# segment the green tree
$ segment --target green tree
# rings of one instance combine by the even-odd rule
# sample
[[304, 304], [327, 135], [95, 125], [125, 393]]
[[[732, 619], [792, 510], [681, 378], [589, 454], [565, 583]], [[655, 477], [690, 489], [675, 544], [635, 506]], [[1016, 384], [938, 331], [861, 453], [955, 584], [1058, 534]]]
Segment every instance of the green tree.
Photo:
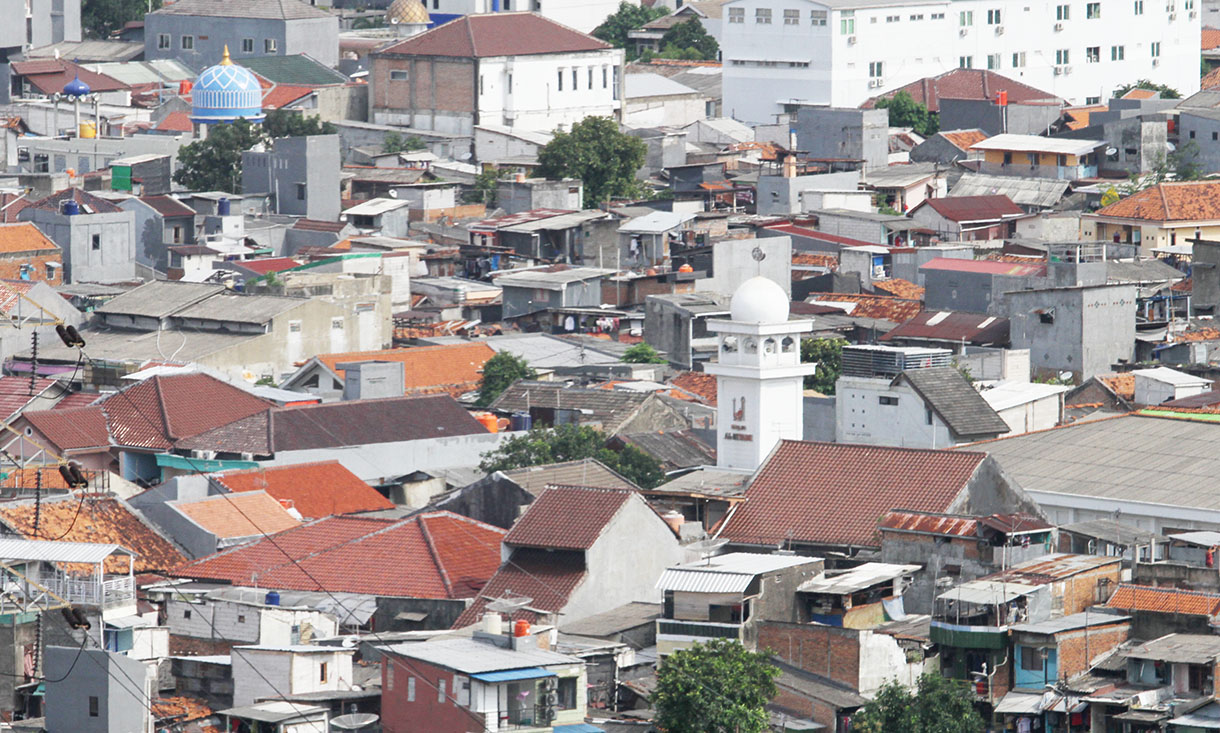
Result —
[[552, 140], [539, 151], [539, 174], [548, 178], [579, 178], [583, 183], [585, 208], [595, 208], [601, 203], [616, 198], [641, 198], [644, 194], [644, 188], [634, 176], [644, 162], [647, 148], [642, 141], [620, 131], [617, 124], [609, 117], [590, 116], [573, 125], [570, 132], [556, 132]]
[[667, 14], [667, 9], [660, 7], [647, 7], [643, 5], [635, 5], [625, 2], [621, 2], [616, 12], [608, 17], [593, 31], [592, 35], [618, 48], [628, 49], [629, 60], [633, 59], [628, 36], [629, 31], [638, 29], [647, 23]]
[[[1113, 203], [1115, 196], [1126, 196], [1170, 180], [1197, 180], [1202, 178], [1203, 170], [1198, 161], [1199, 153], [1199, 145], [1193, 140], [1187, 140], [1167, 155], [1159, 153], [1148, 173], [1132, 173], [1127, 182], [1119, 186], [1117, 190], [1112, 188], [1104, 194], [1101, 202], [1103, 206]], [[1110, 196], [1110, 191], [1114, 191], [1114, 196]]]
[[143, 19], [146, 12], [161, 8], [161, 0], [109, 0], [82, 0], [80, 9], [82, 28], [87, 36], [106, 40], [112, 33], [122, 29], [126, 23]]
[[486, 168], [476, 176], [473, 187], [463, 193], [463, 199], [468, 203], [484, 203], [489, 210], [498, 206], [498, 180], [511, 174], [505, 171], [500, 171], [494, 168]]
[[985, 729], [984, 721], [973, 706], [973, 696], [966, 682], [948, 679], [938, 674], [928, 673], [920, 677], [916, 689], [912, 691], [896, 682], [886, 683], [852, 720], [852, 729], [861, 733], [982, 733]]
[[876, 108], [887, 109], [889, 113], [889, 125], [895, 127], [910, 127], [917, 133], [925, 137], [936, 133], [939, 128], [938, 116], [930, 112], [924, 104], [916, 102], [906, 91], [900, 91], [891, 96], [879, 98], [876, 102]]
[[523, 358], [508, 352], [499, 352], [488, 360], [483, 366], [478, 398], [476, 404], [482, 407], [488, 406], [506, 389], [515, 382], [521, 379], [532, 379], [536, 377], [536, 373]]
[[761, 733], [768, 730], [768, 714], [764, 706], [776, 695], [775, 679], [780, 673], [764, 652], [750, 652], [735, 640], [715, 639], [703, 644], [697, 644], [667, 656], [658, 666], [656, 687], [652, 699], [655, 710], [654, 724], [667, 733]]
[[626, 350], [620, 360], [625, 363], [646, 364], [662, 364], [667, 363], [667, 360], [659, 355], [657, 351], [651, 345], [642, 342], [632, 346]]
[[268, 112], [262, 126], [263, 133], [269, 138], [294, 137], [314, 135], [335, 134], [336, 130], [334, 125], [314, 115], [307, 116], [292, 110], [277, 109]]
[[1177, 99], [1181, 98], [1181, 93], [1176, 89], [1164, 84], [1155, 83], [1147, 79], [1140, 79], [1138, 81], [1121, 86], [1114, 91], [1113, 97], [1122, 97], [1130, 91], [1134, 89], [1144, 89], [1159, 92], [1162, 99]]
[[381, 148], [383, 153], [391, 153], [406, 152], [414, 150], [424, 149], [426, 146], [421, 137], [415, 135], [405, 136], [396, 131], [390, 131], [384, 136]]
[[175, 182], [193, 191], [223, 191], [236, 194], [241, 192], [241, 154], [264, 140], [263, 131], [243, 118], [229, 124], [218, 124], [209, 127], [207, 138], [193, 142], [180, 148], [178, 156], [178, 168], [173, 177]]
[[693, 60], [716, 60], [719, 53], [719, 45], [715, 38], [708, 34], [702, 23], [696, 19], [691, 19], [675, 25], [666, 31], [661, 40], [662, 56], [666, 57], [671, 48], [686, 51], [692, 51], [696, 54]]
[[535, 428], [522, 435], [512, 437], [505, 441], [495, 450], [483, 454], [479, 469], [485, 472], [500, 471], [552, 463], [594, 458], [642, 488], [653, 488], [664, 481], [664, 473], [658, 460], [628, 444], [617, 452], [605, 447], [607, 436], [593, 427], [565, 424], [551, 428]]
[[805, 388], [815, 390], [826, 395], [834, 395], [836, 382], [841, 372], [842, 349], [848, 342], [842, 338], [819, 338], [815, 339], [804, 339], [801, 343], [801, 362], [817, 362], [815, 374], [805, 377], [804, 384]]

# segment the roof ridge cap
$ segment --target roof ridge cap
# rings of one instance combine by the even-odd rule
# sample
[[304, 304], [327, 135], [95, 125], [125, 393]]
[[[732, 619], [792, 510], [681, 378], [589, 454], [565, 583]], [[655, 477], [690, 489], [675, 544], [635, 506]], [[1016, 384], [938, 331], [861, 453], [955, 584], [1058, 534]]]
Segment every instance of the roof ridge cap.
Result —
[[451, 581], [438, 552], [430, 532], [424, 520], [425, 516], [421, 515], [416, 518], [416, 523], [430, 555], [445, 588], [447, 596], [453, 597], [453, 589]]
[[472, 56], [477, 59], [479, 56], [478, 49], [473, 31], [473, 22], [470, 15], [467, 15], [462, 17], [465, 22], [468, 38], [471, 46]]
[[1156, 187], [1161, 200], [1166, 220], [1171, 220], [1172, 218], [1170, 207], [1167, 199], [1165, 195], [1165, 188], [1163, 184]]

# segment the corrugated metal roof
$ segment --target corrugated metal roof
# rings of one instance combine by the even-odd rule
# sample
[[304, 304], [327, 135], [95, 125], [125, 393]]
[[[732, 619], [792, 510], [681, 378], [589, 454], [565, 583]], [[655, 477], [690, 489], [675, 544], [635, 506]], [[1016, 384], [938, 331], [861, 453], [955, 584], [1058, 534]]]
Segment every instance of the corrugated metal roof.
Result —
[[705, 593], [740, 593], [745, 591], [756, 575], [751, 573], [706, 572], [670, 568], [666, 570], [656, 584], [657, 588], [667, 591]]
[[118, 544], [106, 544], [10, 539], [0, 539], [0, 558], [11, 560], [84, 563], [99, 563], [114, 554], [136, 555]]
[[477, 674], [503, 670], [550, 666], [564, 664], [583, 664], [583, 660], [573, 657], [539, 649], [505, 649], [492, 644], [471, 639], [446, 639], [432, 642], [410, 642], [384, 646], [379, 648], [391, 653], [425, 662], [468, 674]]
[[1023, 596], [1029, 595], [1038, 590], [1039, 586], [1008, 582], [979, 580], [968, 582], [937, 596], [938, 599], [969, 603], [980, 605], [994, 605], [1007, 602]]
[[743, 592], [757, 575], [800, 565], [819, 562], [818, 558], [789, 555], [768, 555], [757, 553], [729, 553], [666, 570], [656, 584], [658, 589], [687, 592]]
[[825, 573], [806, 582], [797, 588], [799, 592], [841, 595], [854, 592], [913, 573], [919, 569], [920, 565], [904, 565], [874, 562], [870, 562], [837, 574]]
[[882, 530], [889, 530], [964, 537], [975, 537], [978, 533], [978, 518], [955, 515], [900, 511], [890, 511], [882, 519], [880, 526]]

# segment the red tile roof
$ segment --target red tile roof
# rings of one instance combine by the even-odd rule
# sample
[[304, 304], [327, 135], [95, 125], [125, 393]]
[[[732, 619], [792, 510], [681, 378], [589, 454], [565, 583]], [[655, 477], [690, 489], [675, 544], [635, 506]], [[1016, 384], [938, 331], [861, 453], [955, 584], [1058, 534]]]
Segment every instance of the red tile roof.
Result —
[[105, 414], [99, 406], [23, 412], [21, 418], [28, 421], [32, 427], [53, 444], [51, 447], [61, 452], [78, 451], [101, 448], [109, 450], [110, 442]]
[[250, 271], [259, 275], [265, 275], [269, 273], [276, 273], [300, 267], [301, 263], [291, 258], [285, 257], [271, 257], [241, 261], [234, 263], [238, 267]]
[[496, 571], [500, 562], [500, 545], [504, 530], [446, 511], [425, 513], [397, 521], [349, 516], [324, 518], [275, 536], [223, 551], [178, 568], [173, 575], [288, 590], [346, 592], [395, 597], [449, 599], [472, 598]]
[[292, 103], [314, 92], [314, 87], [282, 84], [277, 84], [265, 90], [262, 103], [264, 109], [277, 109]]
[[1192, 181], [1188, 182], [1168, 182], [1149, 187], [1095, 212], [1096, 216], [1112, 217], [1156, 222], [1169, 221], [1204, 221], [1220, 219], [1220, 181]]
[[1124, 99], [1150, 99], [1156, 96], [1159, 92], [1141, 87], [1136, 87], [1127, 91], [1122, 97]]
[[1128, 611], [1139, 611], [1191, 615], [1213, 617], [1220, 615], [1220, 595], [1166, 587], [1154, 587], [1129, 584], [1121, 584], [1106, 604], [1110, 608]]
[[1003, 218], [1023, 215], [1024, 211], [1005, 195], [983, 195], [979, 196], [958, 196], [927, 199], [915, 208], [926, 205], [948, 220], [961, 223], [998, 220]]
[[182, 111], [172, 111], [163, 120], [156, 125], [154, 129], [161, 131], [172, 132], [179, 132], [188, 133], [193, 131], [193, 125], [187, 113]]
[[1003, 76], [992, 71], [976, 69], [954, 69], [939, 75], [921, 79], [866, 101], [861, 107], [867, 109], [874, 108], [878, 99], [891, 97], [901, 91], [907, 92], [916, 102], [926, 105], [930, 112], [939, 112], [939, 99], [994, 100], [1000, 91], [1008, 91], [1008, 104], [1021, 104], [1059, 102], [1055, 95]]
[[930, 270], [1014, 276], [1040, 276], [1046, 273], [1046, 265], [1038, 262], [1018, 263], [990, 260], [978, 260], [938, 257], [922, 265], [919, 269]]
[[[586, 577], [586, 568], [581, 555], [576, 552], [551, 552], [530, 548], [514, 550], [508, 562], [501, 566], [484, 587], [474, 603], [459, 616], [452, 627], [460, 628], [474, 623], [480, 619], [490, 599], [509, 597], [526, 597], [532, 599], [527, 607], [554, 613], [562, 609], [573, 591]], [[534, 621], [538, 614], [529, 610], [520, 610], [510, 615], [511, 620], [521, 619]]]
[[877, 521], [888, 512], [897, 508], [931, 512], [947, 512], [987, 455], [978, 452], [924, 450], [783, 440], [760, 469], [745, 493], [746, 501], [729, 520], [722, 534], [738, 544], [775, 545], [790, 540], [802, 543], [879, 547]]
[[[811, 305], [823, 301], [834, 303], [854, 303], [855, 307], [851, 311], [850, 315], [855, 317], [885, 320], [897, 323], [903, 323], [917, 315], [922, 308], [922, 301], [881, 295], [834, 293], [812, 293], [807, 297]], [[793, 303], [795, 313], [798, 306], [806, 304]]]
[[458, 392], [471, 390], [480, 383], [483, 365], [496, 353], [487, 343], [472, 343], [405, 348], [371, 351], [321, 354], [316, 358], [343, 379], [345, 372], [337, 368], [337, 364], [370, 361], [392, 361], [404, 363], [404, 390], [411, 395], [437, 391], [454, 391], [443, 389], [452, 385]]
[[48, 251], [59, 252], [60, 248], [51, 240], [47, 237], [31, 222], [0, 224], [0, 252], [8, 254]]
[[271, 403], [206, 374], [193, 373], [177, 375], [151, 377], [106, 397], [94, 408], [104, 411], [109, 429], [116, 445], [167, 450], [178, 440], [191, 437], [268, 409]]
[[287, 511], [282, 504], [266, 492], [252, 491], [230, 496], [213, 496], [195, 501], [178, 502], [173, 505], [178, 511], [206, 530], [220, 538], [254, 537], [274, 534], [299, 526], [300, 522]]
[[894, 278], [887, 280], [877, 280], [873, 281], [872, 285], [874, 289], [882, 291], [887, 294], [903, 298], [917, 300], [922, 300], [925, 293], [925, 289], [909, 281], [899, 278]]
[[695, 372], [691, 371], [681, 373], [670, 380], [670, 384], [698, 396], [707, 404], [713, 406], [717, 405], [717, 380], [715, 376], [702, 372]]
[[502, 12], [493, 14], [467, 15], [379, 51], [373, 55], [421, 55], [426, 56], [479, 57], [516, 56], [601, 50], [610, 48], [609, 44], [531, 12]]
[[193, 216], [197, 213], [192, 209], [177, 199], [167, 195], [143, 196], [140, 200], [151, 207], [164, 217], [182, 217]]
[[509, 545], [568, 550], [587, 550], [593, 545], [609, 523], [634, 493], [626, 490], [579, 487], [556, 487], [545, 490], [526, 510], [504, 539]]
[[1092, 105], [1086, 106], [1068, 108], [1064, 110], [1064, 114], [1067, 128], [1071, 130], [1078, 130], [1089, 126], [1089, 119], [1093, 113], [1108, 111], [1108, 105]]
[[49, 58], [26, 61], [14, 61], [11, 65], [11, 71], [14, 76], [24, 77], [33, 86], [48, 95], [60, 93], [68, 83], [77, 77], [95, 92], [112, 91], [130, 89], [129, 85], [109, 76], [94, 72], [85, 67], [64, 59]]
[[333, 460], [211, 474], [211, 480], [234, 492], [263, 491], [276, 499], [290, 503], [303, 517], [310, 519], [349, 513], [392, 509], [393, 504], [336, 460]]
[[1209, 27], [1204, 27], [1201, 31], [1201, 50], [1208, 50], [1220, 47], [1220, 29]]
[[[24, 408], [34, 396], [40, 395], [56, 383], [55, 380], [36, 378], [31, 384], [31, 379], [27, 377], [4, 376], [0, 378], [0, 419], [6, 420]], [[60, 390], [55, 390], [51, 395], [57, 394]]]
[[969, 129], [946, 131], [940, 132], [941, 136], [955, 146], [964, 151], [969, 150], [971, 146], [989, 137], [986, 133], [979, 129]]
[[100, 397], [100, 394], [95, 392], [74, 392], [64, 396], [51, 408], [57, 410], [89, 406]]

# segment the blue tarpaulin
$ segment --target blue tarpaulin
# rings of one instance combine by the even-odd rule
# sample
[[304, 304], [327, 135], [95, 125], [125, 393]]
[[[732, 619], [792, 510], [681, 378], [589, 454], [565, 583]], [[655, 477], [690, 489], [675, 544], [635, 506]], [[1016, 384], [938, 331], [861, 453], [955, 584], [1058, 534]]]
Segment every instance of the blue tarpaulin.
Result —
[[558, 725], [553, 728], [554, 733], [605, 733], [603, 729], [594, 726], [586, 723], [566, 725]]
[[474, 679], [485, 682], [500, 682], [517, 680], [532, 679], [557, 676], [555, 673], [544, 669], [535, 667], [491, 672], [469, 675]]

